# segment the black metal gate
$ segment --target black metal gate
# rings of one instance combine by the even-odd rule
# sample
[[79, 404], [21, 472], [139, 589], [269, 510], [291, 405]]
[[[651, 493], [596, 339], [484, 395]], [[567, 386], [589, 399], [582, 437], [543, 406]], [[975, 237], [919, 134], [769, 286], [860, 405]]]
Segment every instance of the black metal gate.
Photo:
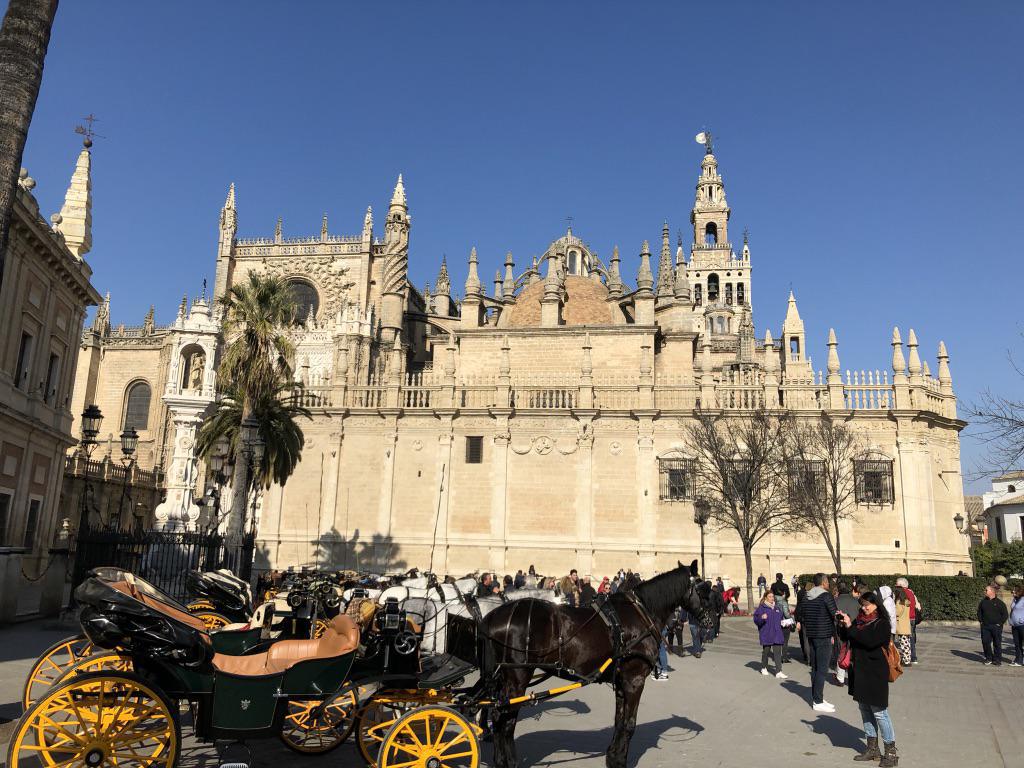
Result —
[[106, 566], [118, 567], [138, 575], [178, 599], [186, 598], [185, 581], [188, 570], [204, 571], [225, 568], [247, 581], [251, 580], [255, 540], [255, 532], [233, 536], [225, 536], [216, 532], [172, 532], [84, 527], [76, 536], [72, 585], [78, 586], [91, 568]]

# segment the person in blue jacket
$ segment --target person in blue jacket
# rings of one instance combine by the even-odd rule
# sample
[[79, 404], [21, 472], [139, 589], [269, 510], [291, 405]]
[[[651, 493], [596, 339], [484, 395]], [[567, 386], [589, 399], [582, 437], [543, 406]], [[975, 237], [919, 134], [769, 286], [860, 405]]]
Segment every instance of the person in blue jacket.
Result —
[[759, 631], [759, 637], [762, 648], [761, 674], [767, 676], [771, 674], [768, 669], [768, 661], [769, 653], [773, 654], [775, 667], [775, 677], [781, 679], [788, 679], [787, 675], [782, 672], [782, 647], [785, 641], [784, 631], [782, 627], [783, 613], [777, 604], [774, 592], [768, 591], [762, 597], [754, 613], [753, 620]]

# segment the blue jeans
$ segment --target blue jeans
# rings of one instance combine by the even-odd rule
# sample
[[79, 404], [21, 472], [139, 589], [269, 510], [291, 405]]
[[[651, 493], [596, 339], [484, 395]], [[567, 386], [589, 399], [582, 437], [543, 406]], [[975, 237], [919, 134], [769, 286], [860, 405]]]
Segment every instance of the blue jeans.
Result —
[[859, 707], [865, 731], [866, 737], [879, 737], [879, 732], [883, 742], [894, 743], [895, 737], [891, 719], [887, 709], [859, 703]]
[[824, 687], [829, 669], [829, 665], [832, 649], [832, 637], [807, 639], [810, 646], [810, 660], [812, 675], [812, 700], [816, 705], [824, 700]]
[[692, 653], [702, 653], [704, 649], [703, 642], [703, 635], [704, 631], [698, 622], [692, 621], [689, 623], [692, 645]]
[[667, 643], [667, 629], [663, 629], [662, 634], [662, 639], [658, 649], [659, 655], [659, 672], [663, 674], [667, 674], [668, 668]]

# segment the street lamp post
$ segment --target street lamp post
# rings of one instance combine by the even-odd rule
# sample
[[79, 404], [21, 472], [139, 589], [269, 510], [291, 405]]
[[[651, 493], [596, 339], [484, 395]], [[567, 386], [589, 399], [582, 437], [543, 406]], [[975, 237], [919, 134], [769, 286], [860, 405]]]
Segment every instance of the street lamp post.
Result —
[[97, 438], [103, 418], [101, 411], [96, 404], [89, 404], [82, 413], [81, 437], [80, 444], [86, 458], [83, 491], [81, 496], [79, 530], [82, 530], [88, 526], [89, 510], [89, 498], [91, 494], [90, 465], [92, 453], [97, 444]]
[[[970, 539], [971, 533], [969, 520], [966, 520], [963, 515], [958, 512], [953, 518], [953, 520], [958, 532], [962, 535], [968, 537], [968, 553], [970, 553]], [[972, 575], [975, 575], [975, 569], [973, 557], [971, 559]]]
[[694, 505], [694, 522], [700, 527], [700, 544], [701, 574], [702, 578], [707, 579], [707, 575], [705, 561], [705, 527], [710, 518], [711, 508], [709, 501], [702, 497], [695, 500]]
[[213, 487], [208, 489], [203, 499], [203, 506], [211, 509], [212, 515], [209, 525], [211, 531], [216, 531], [220, 526], [222, 489], [226, 481], [225, 467], [229, 446], [227, 440], [222, 437], [214, 444], [211, 452], [207, 459], [208, 466], [212, 474]]
[[132, 426], [125, 429], [121, 434], [121, 442], [122, 456], [120, 460], [124, 470], [121, 499], [118, 510], [118, 523], [123, 515], [124, 502], [126, 497], [131, 501], [131, 495], [128, 491], [130, 480], [131, 471], [135, 463], [136, 452], [139, 438], [136, 429]]
[[[256, 484], [255, 479], [258, 468], [262, 461], [264, 448], [264, 443], [260, 435], [259, 420], [251, 415], [242, 421], [240, 427], [240, 436], [246, 463], [246, 481], [244, 486], [245, 492], [240, 529], [241, 534], [245, 532], [248, 514], [248, 494], [251, 489], [255, 490]], [[252, 508], [253, 517], [255, 517], [256, 502], [254, 493]]]

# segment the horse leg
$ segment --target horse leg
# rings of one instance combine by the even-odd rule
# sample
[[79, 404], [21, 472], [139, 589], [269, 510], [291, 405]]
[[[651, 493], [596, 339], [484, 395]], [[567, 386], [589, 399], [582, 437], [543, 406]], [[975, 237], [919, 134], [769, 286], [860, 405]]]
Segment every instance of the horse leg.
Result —
[[614, 685], [616, 701], [615, 726], [612, 742], [606, 754], [606, 768], [625, 768], [627, 760], [629, 745], [636, 728], [636, 716], [640, 700], [649, 669], [644, 660], [634, 659], [620, 666], [615, 676]]
[[[509, 707], [494, 707], [493, 712], [493, 737], [494, 763], [496, 768], [516, 768], [517, 759], [514, 742], [514, 733], [520, 707], [516, 705]], [[524, 694], [532, 674], [531, 669], [505, 669], [502, 674], [503, 679], [502, 694], [505, 699], [515, 698]]]

